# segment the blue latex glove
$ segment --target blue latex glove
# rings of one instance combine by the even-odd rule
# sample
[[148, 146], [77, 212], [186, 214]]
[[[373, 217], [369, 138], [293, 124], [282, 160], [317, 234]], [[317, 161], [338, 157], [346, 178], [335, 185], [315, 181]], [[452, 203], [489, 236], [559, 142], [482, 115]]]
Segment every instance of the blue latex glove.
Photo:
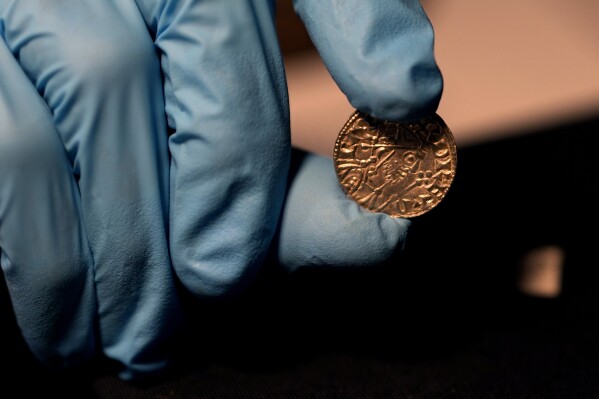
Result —
[[82, 1], [0, 0], [0, 211], [0, 246], [2, 250], [2, 265], [18, 323], [31, 350], [43, 363], [58, 367], [75, 365], [91, 358], [98, 347], [110, 358], [123, 363], [122, 377], [128, 379], [147, 376], [164, 368], [168, 357], [165, 344], [180, 322], [180, 312], [167, 244], [168, 218], [168, 149], [160, 66], [149, 34], [134, 1]]
[[[174, 133], [170, 138], [171, 168], [171, 249], [173, 265], [184, 285], [195, 294], [215, 296], [238, 291], [249, 282], [263, 261], [279, 222], [285, 190], [290, 152], [288, 102], [283, 67], [274, 25], [274, 1], [200, 1], [136, 0], [158, 48], [165, 79], [166, 107], [169, 125]], [[433, 30], [418, 1], [379, 0], [375, 2], [319, 0], [297, 0], [295, 6], [332, 75], [355, 107], [376, 117], [393, 120], [411, 119], [436, 110], [441, 94], [442, 80], [433, 55]], [[290, 269], [316, 264], [338, 265], [378, 263], [403, 242], [409, 221], [366, 212], [343, 195], [335, 179], [332, 162], [310, 154], [300, 168], [285, 206], [277, 249], [281, 264]]]
[[[166, 252], [167, 171], [166, 124], [170, 127], [170, 246], [172, 265], [185, 287], [198, 296], [218, 296], [233, 293], [248, 285], [275, 239], [281, 265], [290, 269], [312, 265], [368, 265], [384, 259], [404, 241], [409, 221], [366, 212], [340, 192], [330, 160], [310, 154], [304, 159], [286, 197], [286, 184], [290, 153], [288, 104], [283, 67], [275, 35], [273, 1], [147, 0], [129, 1], [81, 0], [77, 2], [0, 0], [0, 30], [7, 47], [0, 52], [0, 124], [0, 246], [3, 252], [2, 264], [20, 325], [31, 348], [44, 361], [87, 357], [97, 339], [106, 354], [124, 364], [123, 379], [162, 369], [164, 357], [159, 348], [178, 323], [177, 303]], [[417, 1], [340, 2], [315, 0], [294, 3], [331, 73], [354, 106], [377, 117], [396, 120], [410, 118], [435, 109], [441, 92], [441, 79], [432, 55], [432, 29]], [[98, 337], [89, 323], [97, 313]], [[159, 66], [163, 72], [165, 99], [162, 98]], [[162, 121], [163, 100], [168, 121]], [[152, 43], [161, 57], [158, 64]], [[280, 236], [274, 236], [280, 223]]]

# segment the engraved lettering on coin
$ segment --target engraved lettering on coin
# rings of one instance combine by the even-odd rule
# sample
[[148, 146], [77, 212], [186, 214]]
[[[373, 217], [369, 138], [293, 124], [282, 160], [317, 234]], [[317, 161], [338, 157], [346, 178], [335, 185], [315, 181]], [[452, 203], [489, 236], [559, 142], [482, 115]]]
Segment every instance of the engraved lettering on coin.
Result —
[[437, 114], [411, 122], [391, 122], [377, 120], [357, 110], [351, 116], [342, 129], [336, 141], [334, 152], [334, 165], [340, 184], [349, 197], [368, 210], [385, 213], [395, 217], [411, 218], [421, 215], [429, 211], [439, 204], [449, 190], [455, 175], [457, 159], [455, 140], [452, 133], [443, 120]]

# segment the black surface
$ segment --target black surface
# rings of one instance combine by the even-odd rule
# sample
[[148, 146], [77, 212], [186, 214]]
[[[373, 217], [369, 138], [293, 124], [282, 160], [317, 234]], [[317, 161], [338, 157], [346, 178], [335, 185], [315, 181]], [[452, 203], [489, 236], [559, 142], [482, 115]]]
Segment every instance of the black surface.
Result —
[[[2, 374], [5, 387], [13, 386], [20, 394], [11, 396], [3, 393], [0, 397], [23, 397], [27, 392], [57, 393], [59, 397], [100, 398], [559, 398], [599, 398], [599, 329], [597, 251], [597, 197], [599, 190], [597, 159], [599, 119], [592, 119], [459, 150], [456, 180], [444, 201], [432, 211], [414, 220], [406, 248], [387, 264], [365, 270], [313, 270], [286, 275], [269, 263], [250, 290], [239, 298], [224, 303], [187, 303], [196, 320], [179, 342], [185, 342], [179, 367], [162, 380], [136, 386], [120, 381], [106, 364], [72, 375], [52, 375], [39, 368], [31, 358], [19, 337], [6, 300], [2, 302], [2, 359], [7, 371]], [[559, 245], [566, 252], [564, 289], [560, 298], [546, 299], [526, 297], [515, 290], [516, 268], [524, 252], [542, 245]]]

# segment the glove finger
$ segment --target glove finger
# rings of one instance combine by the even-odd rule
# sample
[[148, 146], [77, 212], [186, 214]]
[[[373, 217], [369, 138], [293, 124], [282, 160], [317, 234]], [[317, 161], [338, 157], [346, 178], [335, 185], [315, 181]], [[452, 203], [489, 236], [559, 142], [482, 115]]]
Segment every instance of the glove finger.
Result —
[[7, 284], [16, 318], [26, 342], [35, 356], [43, 363], [53, 367], [67, 367], [84, 362], [94, 354], [94, 337], [93, 328], [96, 311], [91, 253], [79, 217], [80, 208], [79, 197], [69, 163], [53, 123], [50, 112], [0, 38], [0, 262]]
[[50, 108], [78, 181], [81, 196], [83, 220], [94, 257], [95, 277], [103, 348], [107, 356], [123, 363], [128, 368], [120, 375], [126, 379], [160, 370], [165, 366], [164, 343], [178, 324], [179, 314], [173, 274], [170, 265], [167, 242], [168, 190], [168, 159], [167, 136], [159, 61], [150, 36], [134, 2], [85, 0], [74, 2], [20, 1], [14, 0], [0, 12], [4, 21], [6, 39], [12, 51]]
[[170, 245], [173, 265], [184, 285], [197, 296], [217, 296], [239, 292], [251, 279], [263, 261], [276, 228], [286, 185], [290, 148], [288, 102], [283, 67], [275, 30], [273, 1], [253, 0], [237, 1], [235, 5], [219, 0], [172, 0], [162, 2], [162, 8], [152, 8], [156, 3], [145, 1], [138, 2], [150, 26], [155, 20], [156, 43], [162, 54], [161, 63], [165, 80], [166, 108], [169, 125], [173, 131], [169, 143], [171, 158], [171, 214]]
[[277, 244], [277, 254], [279, 263], [285, 268], [291, 271], [306, 267], [360, 267], [376, 265], [388, 260], [395, 252], [403, 248], [410, 224], [410, 220], [399, 218], [392, 218], [385, 214], [369, 212], [347, 197], [338, 184], [331, 159], [319, 155], [294, 151], [294, 163], [298, 170], [293, 174], [283, 211]]
[[333, 78], [355, 108], [381, 119], [394, 120], [411, 119], [437, 110], [442, 90], [442, 77], [434, 59], [433, 44], [434, 36], [431, 24], [418, 0], [380, 0], [374, 1], [350, 0], [341, 2], [334, 0], [294, 0], [295, 10], [304, 23], [309, 34]]

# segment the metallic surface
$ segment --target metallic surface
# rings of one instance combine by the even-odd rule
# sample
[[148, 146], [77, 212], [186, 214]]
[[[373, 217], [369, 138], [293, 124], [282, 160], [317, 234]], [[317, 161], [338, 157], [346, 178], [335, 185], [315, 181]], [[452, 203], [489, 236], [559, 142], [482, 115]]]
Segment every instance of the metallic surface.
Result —
[[456, 172], [457, 154], [455, 141], [452, 133], [445, 123], [437, 114], [412, 122], [390, 122], [377, 120], [357, 110], [350, 117], [339, 134], [334, 149], [334, 165], [340, 184], [349, 197], [368, 210], [375, 212], [382, 212], [394, 217], [412, 218], [423, 214], [436, 207], [445, 196], [453, 181]]

